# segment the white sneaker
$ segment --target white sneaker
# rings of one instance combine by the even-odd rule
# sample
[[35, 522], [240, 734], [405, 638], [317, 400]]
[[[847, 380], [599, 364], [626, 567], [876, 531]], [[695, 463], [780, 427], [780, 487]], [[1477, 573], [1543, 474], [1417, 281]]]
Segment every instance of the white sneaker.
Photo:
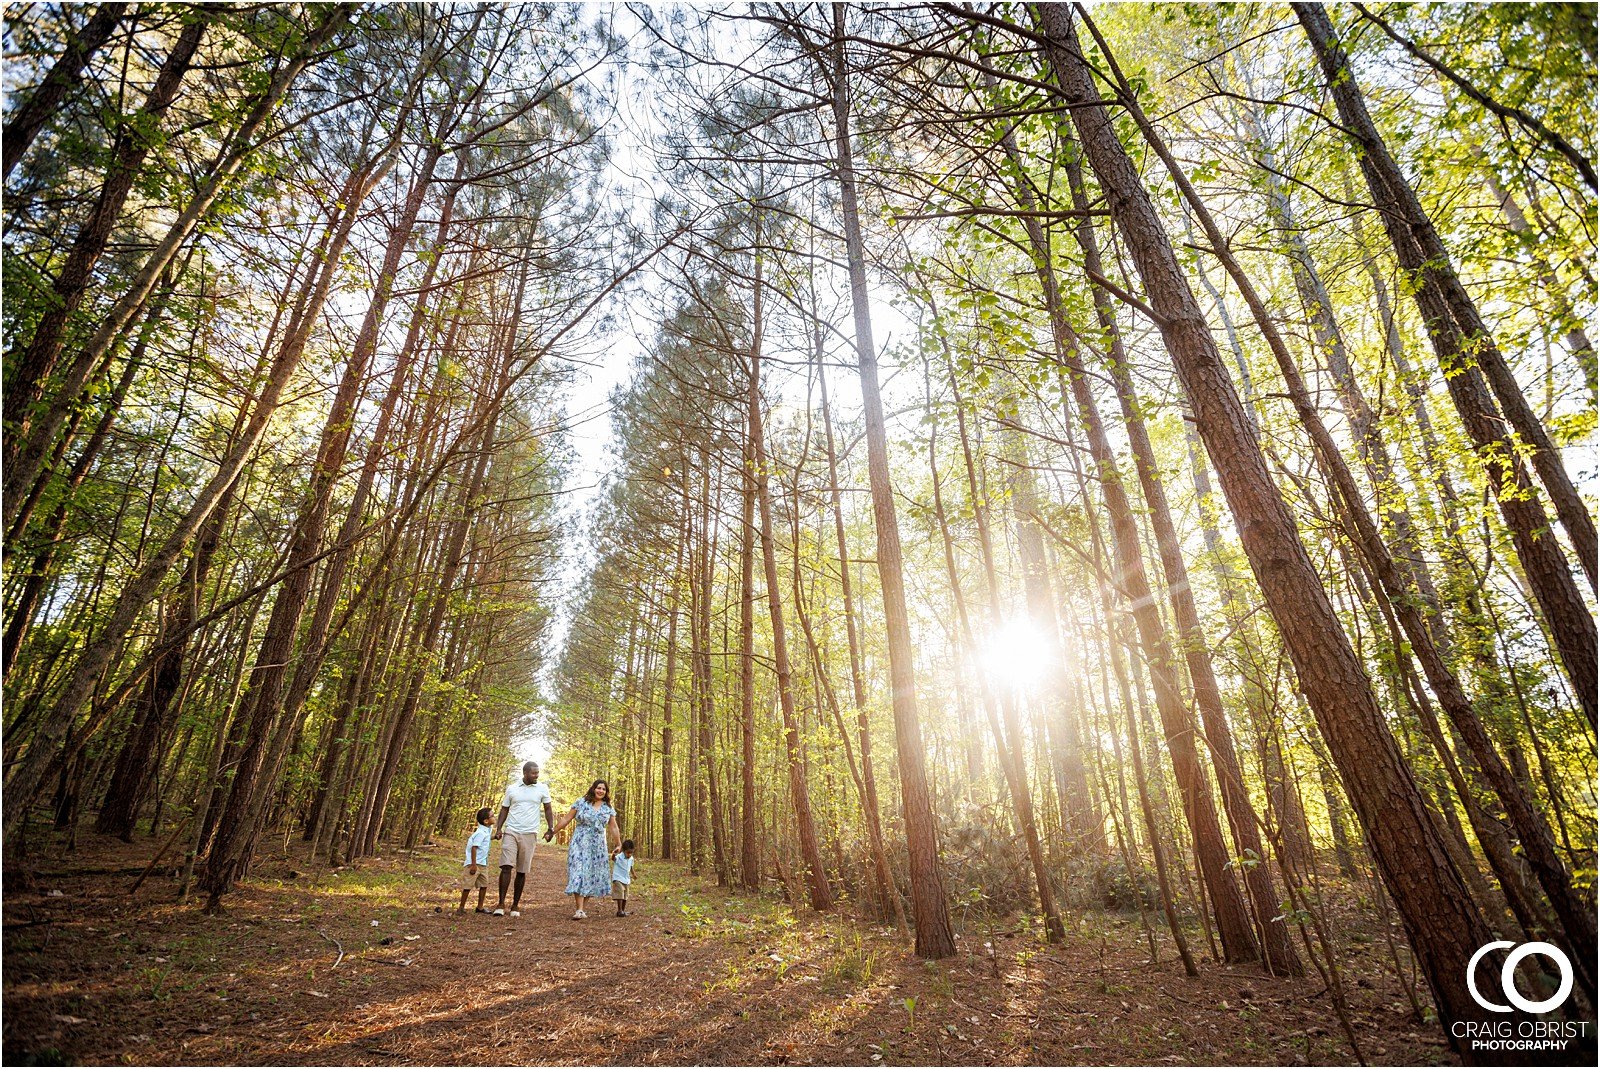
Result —
[[515, 909], [509, 912], [509, 916], [515, 918], [520, 917], [520, 911]]
[[505, 910], [502, 908], [496, 908], [493, 912], [493, 916], [501, 917], [505, 915]]
[[573, 914], [573, 919], [586, 919], [587, 915], [585, 911], [579, 910]]

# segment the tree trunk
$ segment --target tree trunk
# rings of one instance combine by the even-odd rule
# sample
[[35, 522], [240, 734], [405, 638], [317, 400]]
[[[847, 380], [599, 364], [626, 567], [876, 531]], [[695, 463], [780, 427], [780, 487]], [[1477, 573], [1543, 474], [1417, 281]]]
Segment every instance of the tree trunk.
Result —
[[716, 536], [709, 529], [712, 517], [710, 456], [703, 456], [701, 495], [703, 509], [698, 579], [700, 593], [693, 627], [692, 670], [699, 682], [696, 692], [699, 708], [696, 725], [705, 797], [709, 803], [709, 829], [714, 865], [719, 886], [726, 885], [729, 878], [728, 861], [723, 829], [723, 803], [716, 762], [712, 722], [715, 710], [712, 689], [711, 638], [711, 599]]
[[[757, 827], [755, 776], [755, 742], [754, 561], [756, 530], [755, 511], [755, 489], [752, 479], [742, 478], [740, 542], [740, 737], [741, 741], [740, 884], [746, 890], [754, 891], [760, 888], [761, 850]], [[747, 473], [754, 461], [750, 451], [751, 435], [746, 432], [743, 451], [743, 468]]]
[[219, 503], [199, 535], [191, 559], [158, 632], [157, 644], [170, 643], [169, 647], [158, 654], [150, 670], [145, 693], [132, 729], [118, 752], [96, 822], [96, 831], [131, 841], [133, 828], [148, 785], [162, 758], [160, 743], [168, 737], [179, 710], [178, 698], [184, 687], [191, 626], [199, 614], [200, 600], [229, 512], [233, 493], [231, 489]]
[[[46, 521], [40, 538], [41, 544], [33, 555], [20, 593], [15, 602], [3, 635], [3, 674], [8, 678], [24, 639], [33, 625], [33, 618], [50, 578], [52, 566], [66, 526], [72, 502], [109, 435], [144, 356], [154, 325], [151, 320], [141, 332], [139, 340], [128, 356], [122, 375], [114, 386], [93, 432], [75, 460], [65, 479], [61, 499]], [[18, 518], [13, 544], [19, 543], [29, 518], [30, 504]], [[37, 490], [42, 491], [47, 475], [40, 479]], [[62, 444], [73, 435], [70, 429]]]
[[687, 514], [684, 529], [676, 540], [674, 565], [668, 581], [670, 603], [667, 628], [662, 709], [663, 718], [660, 736], [661, 816], [661, 858], [671, 860], [674, 856], [674, 813], [675, 805], [673, 767], [673, 709], [676, 683], [677, 637], [680, 609]]
[[813, 360], [817, 373], [828, 475], [828, 497], [837, 551], [838, 569], [849, 656], [857, 742], [861, 773], [864, 816], [874, 857], [874, 866], [879, 893], [890, 906], [899, 926], [905, 927], [904, 907], [890, 868], [884, 844], [867, 705], [866, 689], [860, 654], [856, 612], [850, 573], [850, 561], [844, 521], [836, 444], [825, 368], [823, 364], [823, 333], [820, 324], [813, 330]]
[[[1139, 406], [1118, 327], [1103, 287], [1090, 283], [1100, 326], [1110, 339], [1111, 358], [1109, 364], [1156, 541], [1174, 619], [1184, 650], [1184, 656], [1227, 818], [1241, 859], [1240, 866], [1269, 970], [1275, 974], [1299, 976], [1305, 971], [1292, 943], [1259, 830], [1218, 683], [1155, 453]], [[1078, 225], [1078, 236], [1089, 270], [1103, 275], [1091, 220], [1086, 214]], [[1069, 158], [1068, 168], [1078, 208], [1087, 209], [1077, 161]]]
[[924, 748], [916, 698], [915, 659], [905, 598], [901, 545], [890, 474], [884, 412], [868, 298], [863, 241], [858, 211], [850, 130], [850, 101], [845, 49], [844, 4], [834, 2], [831, 81], [836, 160], [848, 260], [858, 366], [862, 385], [870, 486], [877, 537], [877, 555], [890, 657], [891, 693], [901, 780], [902, 808], [909, 859], [917, 955], [929, 959], [945, 958], [956, 952], [938, 856], [937, 838], [926, 775]]
[[1584, 319], [1578, 314], [1566, 289], [1559, 280], [1552, 265], [1539, 247], [1539, 235], [1534, 231], [1520, 205], [1510, 191], [1502, 186], [1492, 166], [1485, 159], [1483, 163], [1485, 184], [1501, 209], [1509, 228], [1526, 246], [1540, 282], [1549, 296], [1569, 351], [1582, 370], [1588, 387], [1591, 404], [1595, 403], [1597, 384], [1597, 364], [1595, 348], [1588, 335]]

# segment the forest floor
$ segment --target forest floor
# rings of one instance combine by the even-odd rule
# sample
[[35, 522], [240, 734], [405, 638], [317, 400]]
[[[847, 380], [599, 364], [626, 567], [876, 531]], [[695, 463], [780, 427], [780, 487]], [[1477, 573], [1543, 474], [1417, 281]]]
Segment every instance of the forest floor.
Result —
[[[1352, 1063], [1353, 1055], [1319, 977], [1288, 981], [1204, 961], [1199, 979], [1186, 979], [1163, 931], [1161, 962], [1151, 965], [1137, 913], [1074, 913], [1065, 945], [1052, 948], [1015, 924], [964, 917], [957, 957], [933, 964], [917, 960], [898, 933], [841, 915], [793, 915], [778, 895], [731, 895], [674, 864], [640, 860], [627, 919], [602, 902], [586, 921], [571, 920], [562, 850], [540, 848], [519, 919], [454, 913], [459, 866], [452, 846], [330, 869], [291, 854], [266, 858], [215, 918], [175, 899], [170, 865], [128, 892], [156, 848], [83, 834], [76, 849], [7, 866], [4, 894], [4, 1064], [1075, 1064]], [[1455, 1064], [1437, 1027], [1416, 1022], [1371, 920], [1356, 910], [1336, 918], [1347, 999], [1364, 1055], [1373, 1063]]]

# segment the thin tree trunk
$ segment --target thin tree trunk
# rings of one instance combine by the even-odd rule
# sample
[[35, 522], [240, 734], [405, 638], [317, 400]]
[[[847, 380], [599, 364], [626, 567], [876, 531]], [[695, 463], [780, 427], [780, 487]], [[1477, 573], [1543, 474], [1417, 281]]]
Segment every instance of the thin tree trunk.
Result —
[[698, 572], [700, 591], [693, 631], [692, 670], [699, 680], [697, 699], [700, 705], [696, 728], [698, 735], [704, 791], [709, 804], [710, 835], [714, 865], [719, 885], [726, 885], [729, 877], [727, 851], [724, 840], [722, 795], [717, 768], [712, 724], [715, 708], [712, 690], [711, 639], [711, 598], [716, 535], [708, 531], [712, 513], [710, 455], [703, 456], [701, 489], [702, 515], [701, 550]]
[[749, 356], [747, 423], [749, 428], [751, 464], [746, 477], [754, 481], [760, 522], [759, 534], [764, 567], [769, 621], [772, 631], [773, 657], [784, 729], [784, 747], [795, 826], [806, 870], [806, 882], [812, 907], [822, 913], [832, 908], [832, 896], [810, 805], [810, 789], [803, 769], [777, 563], [761, 401], [760, 364], [763, 341], [761, 254], [757, 251], [754, 281], [752, 341]]
[[956, 952], [938, 856], [937, 836], [927, 782], [924, 749], [915, 688], [915, 658], [906, 606], [900, 539], [890, 475], [886, 432], [868, 298], [863, 241], [859, 219], [850, 131], [850, 101], [845, 49], [845, 4], [834, 2], [831, 83], [837, 170], [849, 267], [857, 358], [863, 392], [869, 475], [877, 538], [877, 558], [884, 605], [905, 834], [909, 858], [917, 954], [928, 959], [945, 958]]
[[[741, 742], [740, 883], [745, 890], [758, 890], [760, 885], [761, 848], [757, 830], [755, 746], [754, 561], [756, 532], [754, 483], [747, 477], [742, 479], [740, 542], [740, 738]], [[746, 432], [743, 449], [743, 469], [748, 472], [754, 461], [750, 451], [751, 435]]]
[[1592, 404], [1596, 396], [1597, 382], [1596, 350], [1588, 335], [1584, 319], [1577, 312], [1567, 291], [1560, 282], [1551, 263], [1540, 248], [1539, 239], [1512, 193], [1502, 186], [1492, 166], [1484, 159], [1484, 181], [1506, 219], [1508, 227], [1526, 246], [1540, 282], [1547, 292], [1564, 335], [1563, 339], [1571, 354], [1582, 370]]
[[813, 362], [817, 372], [828, 476], [828, 497], [837, 551], [838, 571], [848, 647], [858, 750], [861, 769], [864, 816], [874, 857], [874, 867], [880, 893], [890, 905], [899, 927], [905, 928], [904, 907], [890, 868], [884, 843], [867, 707], [866, 689], [858, 638], [856, 609], [850, 574], [850, 563], [839, 481], [839, 468], [826, 371], [823, 365], [823, 329], [818, 323], [813, 332]]
[[677, 670], [678, 626], [681, 604], [682, 575], [688, 519], [687, 513], [684, 518], [684, 528], [676, 539], [674, 564], [668, 580], [670, 603], [667, 626], [660, 744], [661, 806], [661, 858], [671, 860], [674, 856], [674, 814], [675, 804], [673, 770], [673, 755], [674, 735], [673, 711]]
[[[1082, 213], [1074, 232], [1091, 276], [1091, 292], [1099, 325], [1110, 344], [1109, 368], [1134, 456], [1136, 471], [1148, 509], [1175, 621], [1227, 817], [1241, 856], [1244, 882], [1270, 972], [1299, 976], [1305, 971], [1294, 948], [1273, 881], [1222, 698], [1157, 460], [1137, 399], [1118, 324], [1105, 289], [1092, 278], [1105, 276], [1074, 142], [1069, 144], [1067, 170], [1074, 208]], [[1052, 276], [1048, 291], [1057, 292], [1038, 220], [1031, 220], [1040, 272]]]

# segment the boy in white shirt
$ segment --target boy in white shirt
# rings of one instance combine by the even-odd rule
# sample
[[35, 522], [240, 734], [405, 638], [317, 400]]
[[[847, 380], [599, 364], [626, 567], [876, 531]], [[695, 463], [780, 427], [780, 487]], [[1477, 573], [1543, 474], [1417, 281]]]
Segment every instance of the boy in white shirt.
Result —
[[472, 888], [478, 891], [477, 913], [486, 913], [484, 902], [488, 886], [488, 856], [490, 848], [492, 810], [488, 807], [482, 807], [477, 811], [475, 828], [467, 842], [464, 853], [464, 867], [461, 882], [461, 896], [457, 914], [463, 914]]
[[505, 898], [515, 872], [515, 888], [509, 916], [520, 917], [520, 902], [533, 856], [539, 829], [539, 811], [542, 806], [546, 830], [544, 838], [548, 843], [552, 838], [554, 825], [551, 794], [547, 785], [538, 782], [540, 770], [537, 763], [530, 761], [523, 766], [521, 782], [509, 786], [504, 795], [493, 837], [501, 840], [499, 864], [500, 870], [498, 903], [492, 914], [503, 917], [506, 913]]
[[630, 915], [626, 909], [627, 897], [631, 884], [631, 874], [635, 844], [632, 839], [626, 839], [612, 855], [612, 897], [616, 900], [618, 918]]

